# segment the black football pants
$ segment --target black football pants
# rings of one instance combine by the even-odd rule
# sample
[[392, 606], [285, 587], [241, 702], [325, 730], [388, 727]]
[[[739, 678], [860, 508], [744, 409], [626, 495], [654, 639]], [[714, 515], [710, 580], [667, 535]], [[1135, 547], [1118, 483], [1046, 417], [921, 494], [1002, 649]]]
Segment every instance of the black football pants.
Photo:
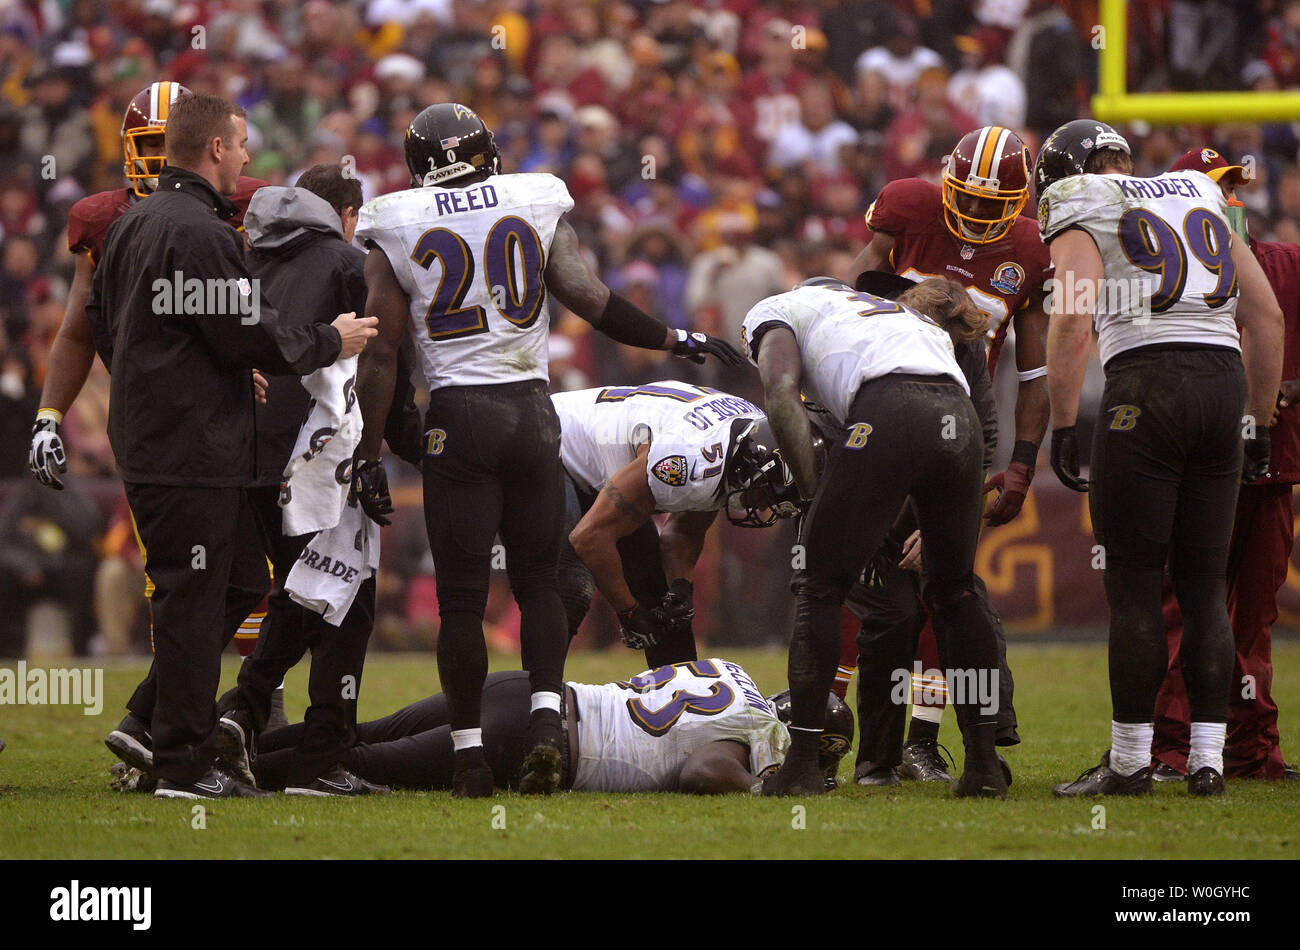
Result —
[[493, 543], [498, 534], [504, 546], [509, 580], [521, 614], [521, 657], [534, 691], [561, 692], [567, 642], [564, 610], [558, 591], [557, 570], [564, 519], [563, 472], [559, 456], [560, 424], [543, 380], [531, 380], [497, 385], [448, 387], [432, 390], [426, 418], [426, 453], [423, 465], [424, 510], [435, 570], [441, 623], [437, 646], [438, 671], [447, 696], [454, 730], [479, 727], [482, 688], [488, 665], [482, 625], [489, 589]]
[[[559, 565], [560, 592], [566, 614], [570, 641], [575, 637], [590, 607], [595, 587], [591, 572], [568, 541], [568, 536], [595, 501], [593, 493], [580, 489], [566, 473], [565, 480], [565, 526]], [[629, 535], [618, 540], [617, 547], [623, 566], [624, 577], [631, 592], [643, 606], [657, 606], [669, 589], [663, 566], [659, 533], [651, 519]], [[689, 623], [674, 626], [661, 642], [645, 650], [647, 668], [654, 669], [664, 665], [695, 660], [697, 655], [693, 629]]]
[[[447, 696], [439, 694], [409, 705], [386, 717], [356, 726], [357, 744], [342, 755], [342, 764], [351, 772], [371, 782], [407, 789], [450, 789], [454, 772], [454, 753]], [[497, 788], [514, 786], [527, 750], [526, 736], [530, 715], [531, 688], [527, 672], [507, 671], [488, 674], [482, 688], [483, 749]], [[264, 734], [255, 768], [260, 788], [280, 789], [293, 782], [291, 775], [303, 769], [300, 760], [304, 724], [296, 724]]]
[[[978, 416], [960, 384], [946, 377], [893, 374], [863, 383], [846, 419], [846, 436], [831, 449], [826, 469], [799, 533], [807, 568], [795, 574], [796, 618], [789, 659], [793, 726], [820, 730], [840, 651], [839, 612], [846, 594], [893, 523], [906, 497], [912, 496], [922, 534], [926, 539], [924, 600], [933, 613], [936, 632], [954, 666], [983, 676], [998, 668], [998, 649], [993, 623], [978, 594], [973, 569], [981, 508], [983, 436]], [[970, 726], [994, 724], [997, 712], [969, 701], [953, 704], [965, 735]]]
[[1226, 722], [1235, 651], [1226, 604], [1227, 563], [1242, 465], [1246, 379], [1240, 355], [1231, 349], [1174, 345], [1144, 347], [1119, 354], [1106, 363], [1106, 381], [1093, 447], [1089, 500], [1095, 537], [1105, 556], [1105, 589], [1110, 610], [1109, 663], [1114, 721], [1130, 723], [1153, 722], [1157, 695], [1167, 673], [1168, 645], [1162, 611], [1162, 580], [1166, 560], [1184, 622], [1181, 657], [1192, 722]]

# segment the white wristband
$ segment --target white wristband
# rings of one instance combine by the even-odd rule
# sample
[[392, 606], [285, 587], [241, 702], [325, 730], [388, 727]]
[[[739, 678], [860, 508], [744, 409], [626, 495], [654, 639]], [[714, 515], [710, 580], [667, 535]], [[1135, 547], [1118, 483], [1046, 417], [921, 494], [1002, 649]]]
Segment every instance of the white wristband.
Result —
[[1024, 382], [1047, 376], [1047, 368], [1045, 365], [1034, 369], [1018, 372], [1017, 375], [1020, 382]]

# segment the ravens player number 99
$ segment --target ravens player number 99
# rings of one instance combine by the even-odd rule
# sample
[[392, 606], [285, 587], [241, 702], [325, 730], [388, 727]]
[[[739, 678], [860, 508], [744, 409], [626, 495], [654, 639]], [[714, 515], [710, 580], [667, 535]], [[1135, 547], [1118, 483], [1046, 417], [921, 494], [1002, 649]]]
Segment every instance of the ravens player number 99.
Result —
[[[1240, 479], [1252, 480], [1268, 465], [1268, 429], [1282, 370], [1283, 316], [1266, 278], [1246, 245], [1231, 235], [1223, 193], [1207, 175], [1190, 169], [1146, 179], [1134, 177], [1128, 142], [1109, 125], [1080, 119], [1056, 130], [1044, 145], [1036, 166], [1039, 224], [1055, 263], [1056, 281], [1048, 341], [1053, 470], [1067, 487], [1088, 492], [1096, 540], [1105, 552], [1105, 588], [1110, 614], [1111, 751], [1103, 763], [1055, 789], [1058, 795], [1149, 794], [1155, 699], [1166, 674], [1168, 648], [1161, 607], [1162, 576], [1167, 561], [1185, 624], [1181, 653], [1191, 712], [1190, 793], [1221, 795], [1225, 730], [1234, 652], [1225, 602], [1228, 551]], [[1091, 481], [1080, 477], [1075, 432], [1080, 389], [1095, 325], [1106, 380], [1093, 447]]]
[[405, 152], [414, 187], [372, 200], [361, 208], [356, 236], [370, 249], [366, 263], [367, 311], [381, 320], [377, 346], [358, 367], [358, 396], [366, 425], [353, 475], [358, 496], [367, 513], [381, 521], [392, 507], [378, 453], [393, 391], [397, 349], [406, 333], [413, 337], [430, 390], [423, 469], [426, 523], [436, 571], [441, 625], [437, 647], [439, 671], [448, 699], [457, 760], [453, 794], [470, 798], [491, 795], [493, 775], [483, 755], [479, 708], [488, 659], [482, 633], [494, 538], [499, 534], [505, 546], [510, 584], [520, 608], [522, 658], [532, 684], [532, 717], [519, 786], [523, 792], [546, 793], [559, 786], [561, 728], [559, 710], [567, 635], [556, 579], [564, 510], [559, 421], [548, 397], [546, 297], [548, 293], [618, 342], [664, 350], [701, 362], [709, 353], [734, 366], [743, 359], [729, 344], [698, 333], [676, 332], [609, 290], [588, 270], [573, 229], [562, 219], [573, 203], [563, 182], [549, 174], [503, 174], [494, 135], [473, 110], [459, 103], [441, 103], [421, 111], [406, 132]]

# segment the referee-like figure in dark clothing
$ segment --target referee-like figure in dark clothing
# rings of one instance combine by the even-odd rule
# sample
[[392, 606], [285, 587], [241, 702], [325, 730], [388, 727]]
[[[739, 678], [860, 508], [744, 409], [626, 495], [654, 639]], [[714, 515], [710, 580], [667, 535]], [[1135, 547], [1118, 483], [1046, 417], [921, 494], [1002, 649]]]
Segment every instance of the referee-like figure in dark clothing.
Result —
[[86, 309], [96, 347], [111, 374], [109, 436], [145, 552], [145, 569], [155, 586], [152, 604], [157, 696], [152, 725], [157, 797], [206, 798], [261, 795], [234, 777], [218, 759], [215, 696], [219, 682], [224, 599], [248, 487], [255, 475], [253, 366], [268, 372], [305, 374], [363, 349], [376, 321], [347, 313], [329, 325], [283, 328], [244, 264], [240, 235], [223, 222], [236, 211], [228, 198], [247, 159], [244, 110], [215, 96], [191, 95], [176, 101], [168, 121], [167, 164], [154, 195], [130, 208], [110, 229]]

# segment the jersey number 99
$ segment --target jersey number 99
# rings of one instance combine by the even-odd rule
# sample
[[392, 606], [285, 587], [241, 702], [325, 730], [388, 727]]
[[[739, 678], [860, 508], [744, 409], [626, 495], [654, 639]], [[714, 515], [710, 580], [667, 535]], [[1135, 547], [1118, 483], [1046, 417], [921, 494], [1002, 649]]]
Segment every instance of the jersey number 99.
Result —
[[1133, 265], [1160, 278], [1151, 298], [1151, 312], [1156, 313], [1167, 311], [1181, 299], [1188, 275], [1188, 249], [1206, 269], [1218, 278], [1213, 290], [1203, 295], [1207, 307], [1215, 310], [1236, 295], [1236, 276], [1230, 250], [1230, 235], [1224, 221], [1205, 208], [1194, 208], [1185, 216], [1182, 227], [1186, 245], [1167, 221], [1149, 210], [1138, 208], [1127, 211], [1119, 220], [1119, 239], [1123, 251]]

